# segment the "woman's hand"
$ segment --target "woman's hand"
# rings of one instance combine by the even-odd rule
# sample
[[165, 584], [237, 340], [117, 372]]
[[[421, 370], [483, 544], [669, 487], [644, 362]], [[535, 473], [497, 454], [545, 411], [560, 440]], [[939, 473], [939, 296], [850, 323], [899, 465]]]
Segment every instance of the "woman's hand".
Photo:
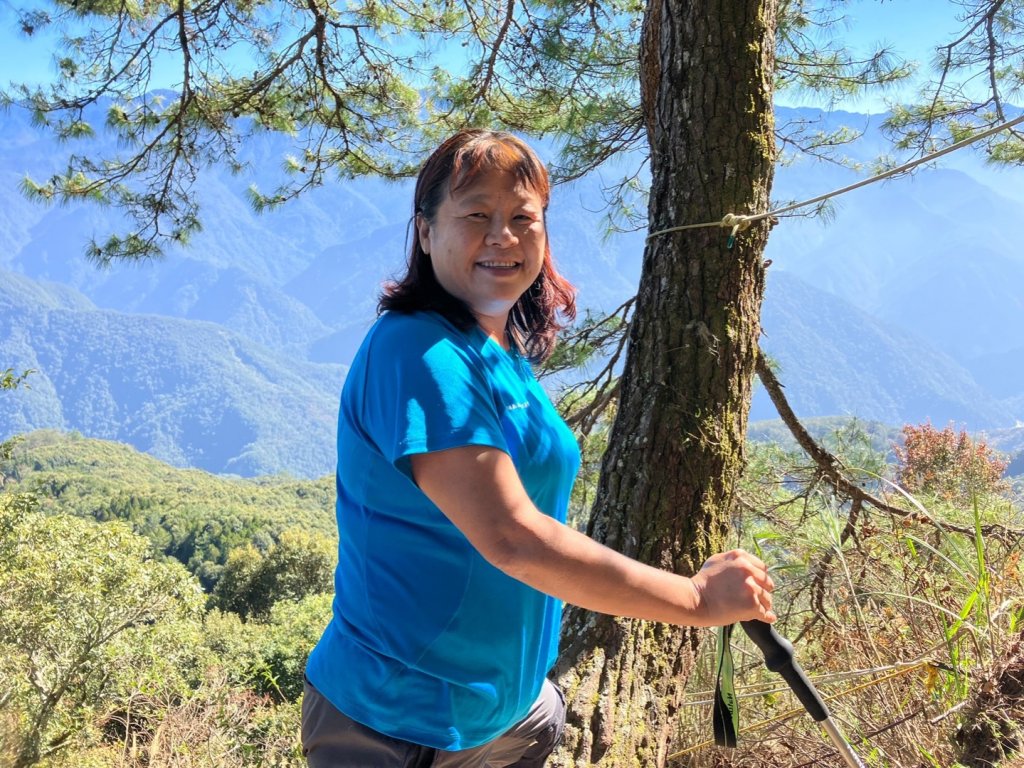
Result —
[[774, 585], [765, 565], [760, 559], [743, 550], [738, 549], [714, 555], [705, 562], [699, 572], [690, 579], [696, 594], [695, 624], [706, 626], [720, 626], [753, 619], [771, 623], [777, 619], [772, 609], [772, 593]]

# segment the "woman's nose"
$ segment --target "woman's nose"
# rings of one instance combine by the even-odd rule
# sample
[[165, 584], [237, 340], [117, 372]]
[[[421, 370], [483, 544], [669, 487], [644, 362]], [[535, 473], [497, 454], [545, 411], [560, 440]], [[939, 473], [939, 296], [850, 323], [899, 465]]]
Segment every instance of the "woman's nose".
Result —
[[493, 245], [507, 247], [514, 244], [517, 240], [516, 236], [511, 227], [510, 223], [498, 217], [494, 217], [491, 221], [491, 225], [487, 233], [487, 245]]

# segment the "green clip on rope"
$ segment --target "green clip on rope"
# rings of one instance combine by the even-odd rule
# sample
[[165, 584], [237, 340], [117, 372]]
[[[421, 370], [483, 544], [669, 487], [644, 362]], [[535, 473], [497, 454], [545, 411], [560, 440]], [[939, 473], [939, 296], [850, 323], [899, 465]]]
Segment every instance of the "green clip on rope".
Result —
[[716, 669], [716, 686], [713, 713], [713, 726], [715, 743], [720, 746], [736, 748], [739, 728], [739, 709], [734, 687], [734, 668], [731, 649], [731, 636], [734, 625], [719, 627]]

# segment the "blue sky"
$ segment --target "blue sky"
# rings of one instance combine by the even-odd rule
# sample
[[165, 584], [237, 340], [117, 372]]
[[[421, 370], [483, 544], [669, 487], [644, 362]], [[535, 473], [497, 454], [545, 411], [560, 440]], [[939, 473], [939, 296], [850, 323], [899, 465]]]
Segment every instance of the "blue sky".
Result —
[[[962, 28], [956, 13], [961, 10], [959, 4], [950, 0], [846, 0], [844, 13], [845, 21], [836, 31], [836, 36], [845, 39], [854, 52], [866, 55], [881, 47], [886, 47], [896, 54], [919, 65], [917, 79], [928, 76], [936, 45], [954, 39]], [[885, 109], [883, 97], [876, 95], [865, 99], [851, 101], [841, 106], [850, 111], [877, 112]], [[794, 106], [794, 100], [783, 97], [780, 102]], [[909, 94], [913, 86], [909, 83], [901, 89]], [[897, 95], [902, 91], [898, 90], [892, 95]]]
[[888, 46], [908, 57], [926, 61], [930, 60], [934, 44], [949, 37], [961, 27], [955, 18], [960, 5], [946, 0], [849, 0], [846, 5], [846, 31], [848, 39], [861, 48], [880, 43]]
[[[848, 0], [845, 4], [846, 23], [836, 34], [847, 39], [854, 49], [866, 53], [882, 43], [904, 56], [927, 65], [932, 56], [932, 45], [949, 37], [960, 28], [954, 16], [958, 6], [948, 0]], [[0, 83], [5, 85], [10, 81], [42, 82], [49, 78], [53, 71], [51, 53], [56, 39], [48, 32], [27, 38], [17, 30], [16, 8], [22, 4], [17, 0], [0, 0]], [[852, 111], [878, 112], [885, 106], [878, 97], [863, 101], [847, 103], [841, 106]], [[782, 98], [780, 102], [788, 104], [804, 103], [795, 98]]]

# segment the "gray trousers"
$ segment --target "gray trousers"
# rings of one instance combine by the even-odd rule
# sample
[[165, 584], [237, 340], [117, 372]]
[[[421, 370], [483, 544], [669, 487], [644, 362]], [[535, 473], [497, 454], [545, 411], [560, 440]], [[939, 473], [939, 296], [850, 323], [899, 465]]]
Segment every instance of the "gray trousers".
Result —
[[388, 737], [352, 720], [338, 710], [307, 681], [304, 689], [301, 736], [304, 754], [309, 768], [502, 768], [513, 766], [520, 768], [543, 768], [547, 758], [560, 741], [565, 720], [564, 700], [560, 691], [550, 681], [546, 681], [538, 698], [525, 718], [500, 737], [479, 747], [458, 751], [439, 750]]

